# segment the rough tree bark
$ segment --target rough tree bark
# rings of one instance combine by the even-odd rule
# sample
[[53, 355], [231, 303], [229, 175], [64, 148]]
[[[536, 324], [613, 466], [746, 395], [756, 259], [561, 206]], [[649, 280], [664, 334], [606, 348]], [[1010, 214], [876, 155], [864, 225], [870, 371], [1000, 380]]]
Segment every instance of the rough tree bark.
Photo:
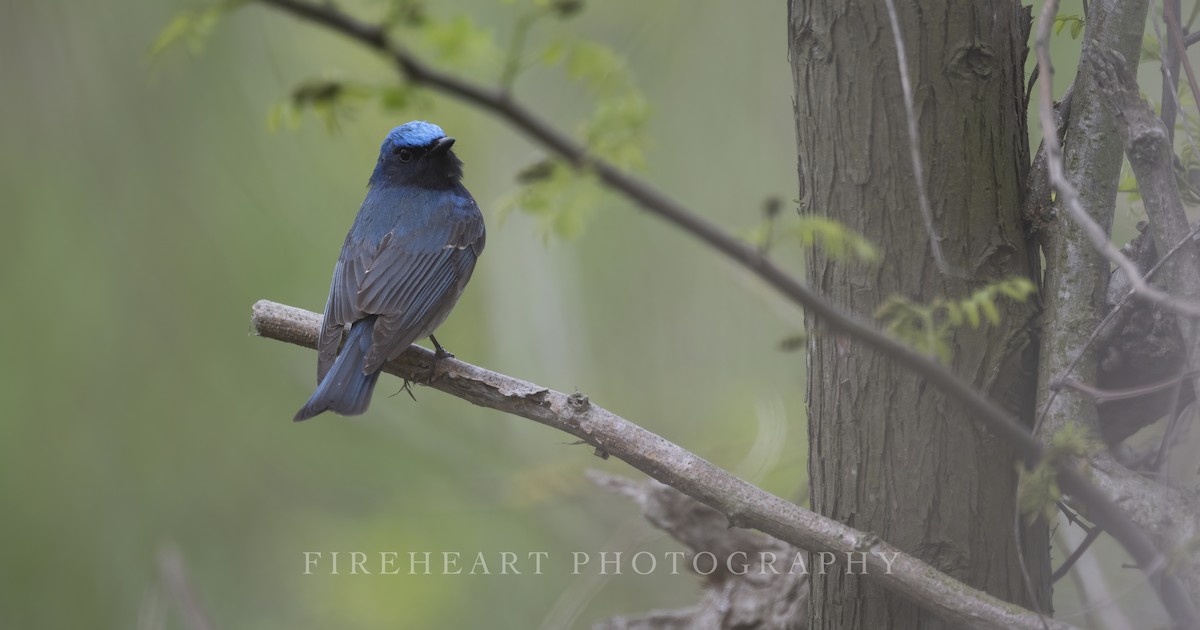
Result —
[[[935, 228], [951, 273], [939, 272], [918, 206], [894, 39], [884, 3], [860, 0], [843, 3], [790, 0], [789, 45], [794, 81], [802, 211], [829, 216], [859, 231], [882, 248], [884, 264], [874, 268], [813, 252], [809, 259], [809, 283], [840, 307], [869, 318], [886, 297], [897, 294], [925, 303], [939, 296], [964, 297], [982, 285], [1013, 275], [1034, 276], [1030, 244], [1020, 214], [1021, 192], [1029, 161], [1022, 87], [1030, 21], [1019, 2], [1002, 0], [984, 5], [944, 0], [898, 4], [900, 29], [906, 45], [921, 150]], [[1022, 545], [1038, 603], [1031, 602], [1022, 578], [1014, 532], [1016, 477], [1012, 448], [974, 423], [957, 404], [861, 344], [823, 331], [817, 324], [809, 348], [810, 484], [814, 510], [842, 522], [877, 534], [957, 578], [997, 596], [1030, 607], [1049, 608], [1048, 545], [1044, 523], [1025, 530]], [[1037, 343], [1032, 334], [1033, 300], [1025, 304], [1004, 304], [1000, 326], [959, 330], [952, 342], [954, 369], [1019, 416], [1032, 421]], [[932, 628], [945, 626], [929, 613], [859, 577], [840, 573], [812, 576], [811, 628]]]

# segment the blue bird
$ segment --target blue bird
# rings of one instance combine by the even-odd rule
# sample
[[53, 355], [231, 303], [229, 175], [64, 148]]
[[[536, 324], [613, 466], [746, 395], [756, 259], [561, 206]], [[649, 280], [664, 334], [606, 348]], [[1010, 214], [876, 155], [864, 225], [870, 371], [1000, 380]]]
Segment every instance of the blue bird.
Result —
[[365, 413], [382, 366], [402, 353], [414, 341], [429, 336], [441, 357], [448, 355], [431, 335], [449, 314], [465, 288], [486, 241], [482, 213], [462, 182], [462, 163], [450, 150], [456, 139], [447, 136], [439, 126], [423, 121], [413, 121], [392, 129], [385, 139], [368, 185], [368, 193], [345, 240], [335, 268], [318, 343], [317, 390], [295, 416], [297, 422], [330, 410], [347, 416]]

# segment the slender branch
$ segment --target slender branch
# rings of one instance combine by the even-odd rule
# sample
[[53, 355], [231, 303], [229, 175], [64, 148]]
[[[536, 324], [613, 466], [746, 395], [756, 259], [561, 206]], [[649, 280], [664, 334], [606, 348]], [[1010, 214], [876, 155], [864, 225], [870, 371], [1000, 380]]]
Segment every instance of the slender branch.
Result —
[[[1173, 145], [1176, 114], [1183, 110], [1178, 93], [1178, 59], [1182, 58], [1188, 65], [1190, 75], [1190, 62], [1185, 52], [1179, 51], [1179, 56], [1173, 57], [1171, 65], [1166, 63], [1167, 57], [1163, 56], [1164, 62], [1161, 66], [1164, 84], [1162, 92], [1161, 111], [1160, 117], [1167, 129], [1169, 139]], [[1159, 24], [1157, 20], [1151, 20], [1157, 43], [1161, 50], [1167, 50], [1168, 46], [1173, 50], [1179, 50], [1178, 41], [1182, 36], [1174, 38], [1175, 45], [1168, 45], [1162, 34]], [[1189, 127], [1185, 124], [1182, 129], [1194, 154], [1200, 154], [1198, 147]], [[1179, 0], [1167, 0], [1168, 3], [1173, 3], [1178, 10]], [[1193, 95], [1197, 94], [1193, 76], [1192, 87]]]
[[[1184, 34], [1179, 19], [1180, 0], [1165, 0], [1164, 5], [1164, 17], [1168, 30], [1168, 45], [1173, 47], [1172, 54], [1181, 61], [1188, 79], [1188, 85], [1198, 107], [1200, 107], [1200, 86], [1197, 82], [1196, 76], [1183, 44]], [[1169, 138], [1173, 136], [1173, 129], [1168, 127], [1167, 132]], [[1175, 81], [1179, 81], [1176, 76]]]
[[1200, 371], [1196, 370], [1190, 370], [1168, 378], [1160, 382], [1139, 387], [1117, 390], [1106, 390], [1089, 385], [1070, 377], [1062, 379], [1051, 384], [1051, 388], [1066, 388], [1083, 394], [1095, 403], [1100, 403], [1135, 398], [1177, 387], [1187, 379], [1195, 377]]
[[[677, 445], [594, 404], [580, 393], [569, 395], [453, 359], [440, 359], [437, 364], [438, 373], [429, 386], [472, 403], [538, 422], [567, 433], [596, 448], [597, 455], [616, 457], [654, 478], [725, 514], [732, 526], [757, 529], [805, 550], [833, 552], [844, 558], [851, 553], [865, 562], [865, 574], [886, 588], [903, 594], [957, 625], [981, 628], [1043, 628], [1043, 622], [1036, 614], [963, 584], [869, 533], [861, 532], [784, 500], [734, 476]], [[252, 328], [257, 335], [315, 349], [322, 316], [304, 310], [263, 300], [253, 305]], [[386, 372], [421, 383], [429, 376], [434, 353], [414, 345], [397, 359], [384, 366]], [[1072, 626], [1051, 620], [1051, 628], [1067, 629]]]
[[[1096, 326], [1080, 348], [1075, 353], [1072, 359], [1063, 371], [1052, 383], [1066, 381], [1092, 345], [1099, 338], [1106, 333], [1109, 327], [1136, 295], [1136, 291], [1130, 290], [1115, 304], [1101, 322]], [[1200, 235], [1200, 222], [1197, 222], [1184, 238], [1177, 243], [1150, 268], [1141, 278], [1147, 282], [1178, 252], [1188, 243]], [[1034, 433], [1037, 433], [1061, 388], [1052, 387], [1046, 403], [1042, 407], [1034, 426]]]
[[1086, 536], [1083, 540], [1054, 572], [1051, 579], [1052, 583], [1055, 583], [1065, 576], [1091, 545], [1099, 537], [1102, 532], [1101, 528], [1088, 528]]
[[[1064, 199], [1064, 204], [1071, 219], [1080, 227], [1096, 249], [1110, 262], [1121, 268], [1128, 276], [1135, 292], [1140, 296], [1179, 313], [1194, 317], [1200, 317], [1200, 304], [1189, 300], [1181, 300], [1155, 288], [1144, 282], [1134, 263], [1122, 255], [1109, 239], [1104, 229], [1082, 208], [1076, 191], [1066, 179], [1062, 178], [1057, 183], [1069, 188], [1058, 188]], [[1056, 169], [1050, 168], [1052, 175]]]
[[520, 15], [514, 25], [513, 31], [503, 70], [499, 80], [500, 89], [506, 94], [510, 94], [521, 68], [521, 63], [529, 30], [534, 24], [545, 12], [544, 8], [536, 7], [531, 11]]
[[[364, 23], [327, 4], [317, 5], [297, 0], [257, 0], [304, 19], [334, 30], [390, 57], [408, 81], [434, 89], [477, 106], [504, 119], [576, 167], [591, 169], [602, 181], [650, 213], [668, 221], [743, 266], [833, 330], [873, 347], [876, 351], [919, 374], [959, 403], [992, 431], [1011, 442], [1028, 465], [1042, 460], [1043, 446], [1014, 417], [945, 367], [918, 353], [869, 324], [840, 311], [804, 286], [799, 280], [773, 264], [755, 248], [740, 241], [640, 179], [588, 154], [588, 150], [501, 91], [489, 89], [431, 68], [390, 38], [382, 28]], [[1167, 565], [1164, 558], [1122, 510], [1066, 461], [1054, 462], [1059, 487], [1080, 502], [1119, 541], [1146, 572], [1157, 573]], [[1174, 578], [1167, 572], [1162, 579], [1172, 594], [1162, 595], [1176, 620], [1195, 620], [1198, 627], [1200, 622], [1185, 593], [1170, 586]], [[1042, 69], [1042, 91], [1049, 90], [1050, 75], [1048, 65]]]
[[[1143, 281], [1135, 265], [1119, 253], [1112, 245], [1106, 233], [1082, 208], [1077, 191], [1065, 176], [1061, 144], [1057, 136], [1053, 110], [1052, 87], [1053, 69], [1049, 51], [1050, 35], [1058, 8], [1058, 0], [1047, 0], [1040, 19], [1035, 46], [1038, 65], [1041, 69], [1042, 80], [1039, 86], [1039, 116], [1046, 148], [1049, 177], [1072, 218], [1105, 257], [1119, 264], [1125, 271], [1140, 296], [1152, 299], [1156, 296], [1164, 302], [1178, 306], [1177, 301], [1169, 296], [1152, 289]], [[1123, 513], [1115, 521], [1108, 515], [1089, 510], [1090, 517], [1120, 542], [1134, 557], [1139, 566], [1148, 574], [1162, 603], [1176, 624], [1186, 628], [1200, 627], [1200, 615], [1179, 578], [1170, 570], [1159, 572], [1164, 566], [1165, 557], [1153, 544], [1142, 530]], [[1085, 487], [1103, 497], [1104, 502], [1109, 503], [1111, 499], [1089, 483]], [[1066, 492], [1074, 494], [1072, 490], [1060, 482]]]
[[[1160, 31], [1157, 18], [1150, 18], [1159, 44], [1161, 62], [1160, 66], [1163, 77], [1161, 104], [1161, 117], [1173, 141], [1176, 118], [1181, 109], [1179, 105], [1177, 93], [1178, 89], [1180, 58], [1187, 57], [1181, 46], [1182, 31], [1168, 27], [1165, 43]], [[1171, 14], [1177, 14], [1179, 10], [1180, 0], [1163, 0], [1164, 17], [1169, 24], [1171, 20], [1165, 16]]]
[[936, 230], [926, 189], [925, 178], [919, 145], [919, 131], [913, 107], [913, 95], [908, 70], [904, 43], [896, 10], [893, 0], [885, 0], [895, 46], [900, 79], [904, 102], [909, 139], [910, 157], [919, 206], [933, 257], [939, 269], [943, 274], [952, 275], [944, 258], [940, 243], [940, 237]]

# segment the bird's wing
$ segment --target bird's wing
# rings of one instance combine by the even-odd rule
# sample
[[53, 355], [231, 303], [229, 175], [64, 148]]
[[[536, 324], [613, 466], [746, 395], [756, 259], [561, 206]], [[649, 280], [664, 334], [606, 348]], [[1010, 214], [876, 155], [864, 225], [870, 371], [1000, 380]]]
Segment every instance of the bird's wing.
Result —
[[338, 260], [335, 267], [318, 342], [318, 385], [335, 362], [340, 347], [350, 325], [365, 315], [355, 307], [353, 300], [347, 298], [353, 296], [365, 275], [367, 260], [358, 247], [352, 246], [348, 239]]
[[376, 246], [368, 247], [348, 240], [335, 270], [322, 337], [336, 338], [320, 348], [319, 367], [326, 360], [331, 367], [345, 327], [366, 316], [377, 315], [371, 348], [365, 360], [365, 371], [373, 371], [425, 333], [446, 314], [473, 269], [477, 255], [483, 248], [485, 233], [482, 218], [473, 200], [468, 197], [454, 196], [430, 216], [425, 225], [405, 230], [398, 228], [386, 234]]

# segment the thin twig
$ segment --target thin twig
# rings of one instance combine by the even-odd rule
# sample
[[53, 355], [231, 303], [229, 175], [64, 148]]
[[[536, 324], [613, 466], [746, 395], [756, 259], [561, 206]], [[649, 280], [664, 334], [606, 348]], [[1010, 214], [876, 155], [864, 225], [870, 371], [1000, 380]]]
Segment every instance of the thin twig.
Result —
[[[1161, 101], [1160, 116], [1168, 131], [1171, 140], [1174, 141], [1174, 130], [1176, 117], [1182, 110], [1177, 99], [1179, 64], [1182, 48], [1179, 39], [1183, 34], [1173, 29], [1169, 29], [1167, 35], [1165, 44], [1159, 28], [1159, 21], [1153, 16], [1150, 20], [1158, 42], [1161, 62], [1160, 67], [1163, 74], [1162, 96]], [[1170, 11], [1177, 11], [1181, 0], [1163, 0], [1164, 14]]]
[[[1174, 142], [1174, 122], [1175, 114], [1184, 111], [1177, 92], [1178, 82], [1178, 68], [1173, 69], [1166, 64], [1166, 56], [1161, 67], [1164, 77], [1164, 84], [1163, 88], [1164, 98], [1161, 104], [1161, 118], [1167, 130], [1169, 141]], [[1200, 155], [1200, 151], [1188, 125], [1184, 124], [1183, 130], [1194, 155]], [[1151, 20], [1158, 45], [1161, 50], [1165, 50], [1166, 46], [1157, 20]], [[1179, 0], [1165, 0], [1169, 2], [1174, 1], [1177, 5]], [[1188, 57], [1184, 53], [1182, 58], [1186, 61]], [[1187, 62], [1189, 69], [1191, 62]]]
[[1150, 470], [1156, 475], [1161, 474], [1167, 458], [1167, 453], [1174, 439], [1176, 432], [1184, 414], [1193, 406], [1188, 406], [1181, 410], [1178, 407], [1182, 386], [1182, 382], [1172, 391], [1169, 418], [1158, 448], [1150, 462]]
[[1179, 8], [1178, 1], [1164, 0], [1164, 16], [1168, 29], [1168, 42], [1174, 44], [1174, 52], [1182, 63], [1188, 79], [1188, 85], [1198, 108], [1200, 108], [1200, 87], [1185, 49], [1182, 43], [1184, 36], [1178, 14], [1174, 11]]
[[517, 18], [506, 57], [504, 69], [499, 80], [500, 89], [506, 94], [511, 93], [515, 81], [521, 69], [521, 63], [529, 29], [547, 11], [543, 8], [536, 7], [532, 10], [522, 14]]
[[1188, 370], [1159, 382], [1137, 387], [1118, 390], [1107, 390], [1088, 385], [1070, 377], [1051, 383], [1050, 388], [1065, 388], [1081, 393], [1097, 404], [1107, 402], [1136, 398], [1177, 387], [1186, 380], [1200, 374], [1200, 370]]
[[1086, 529], [1087, 532], [1086, 537], [1053, 573], [1051, 579], [1051, 583], [1055, 583], [1068, 574], [1070, 570], [1079, 559], [1099, 536], [1103, 531], [1099, 528]]
[[[864, 559], [866, 577], [894, 592], [901, 593], [957, 625], [984, 628], [1022, 628], [1040, 630], [1044, 625], [1036, 614], [960, 583], [869, 533], [861, 532], [784, 500], [738, 478], [681, 447], [597, 405], [580, 394], [569, 395], [453, 359], [438, 359], [437, 374], [429, 386], [471, 403], [531, 420], [567, 433], [596, 448], [597, 452], [617, 459], [725, 514], [732, 526], [756, 529], [808, 551], [827, 551]], [[253, 305], [252, 328], [257, 335], [315, 349], [321, 315], [264, 300]], [[434, 353], [414, 345], [397, 359], [385, 365], [384, 371], [406, 379], [424, 383], [429, 376]], [[1052, 621], [1051, 628], [1066, 629], [1069, 625]]]
[[[1135, 290], [1130, 290], [1122, 298], [1109, 312], [1095, 328], [1088, 338], [1077, 352], [1063, 373], [1055, 378], [1055, 382], [1065, 381], [1070, 375], [1091, 346], [1101, 335], [1127, 304], [1137, 295]], [[1190, 241], [1200, 234], [1200, 223], [1199, 221], [1185, 237], [1185, 238], [1176, 244], [1151, 267], [1141, 279], [1147, 283], [1166, 263]], [[1053, 389], [1040, 412], [1034, 427], [1034, 433], [1037, 434], [1049, 410], [1059, 393], [1060, 389]]]
[[926, 190], [925, 179], [919, 145], [919, 132], [913, 106], [913, 94], [908, 71], [905, 48], [896, 11], [893, 0], [885, 0], [897, 53], [897, 58], [908, 130], [910, 155], [920, 210], [930, 244], [932, 255], [940, 271], [946, 275], [958, 275], [951, 273], [944, 258], [940, 244], [940, 237], [935, 228], [932, 211]]

